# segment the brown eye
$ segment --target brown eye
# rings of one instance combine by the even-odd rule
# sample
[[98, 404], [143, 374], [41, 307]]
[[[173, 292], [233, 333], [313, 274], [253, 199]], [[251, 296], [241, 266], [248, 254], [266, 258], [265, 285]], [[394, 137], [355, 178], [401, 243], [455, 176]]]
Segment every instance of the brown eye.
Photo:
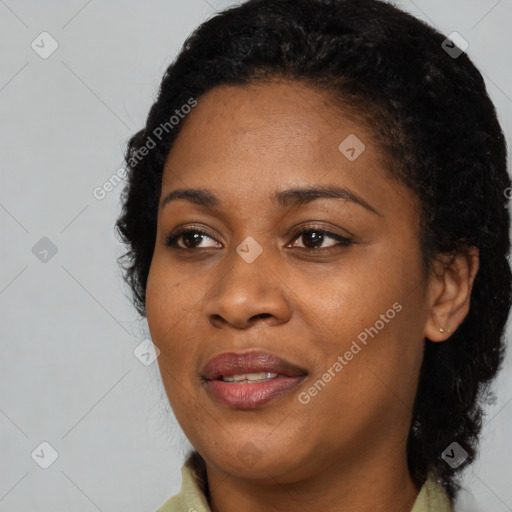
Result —
[[[352, 244], [351, 240], [343, 236], [318, 228], [307, 228], [295, 234], [293, 240], [302, 240], [302, 246], [298, 245], [294, 245], [295, 248], [308, 249], [313, 251], [320, 250], [328, 250], [340, 246], [345, 247]], [[183, 229], [169, 235], [166, 240], [166, 245], [172, 248], [184, 250], [205, 249], [216, 247], [215, 245], [203, 245], [208, 239], [218, 243], [206, 232], [197, 228], [192, 229]], [[329, 242], [329, 240], [336, 242], [325, 246], [324, 244]]]
[[[303, 248], [312, 250], [321, 249], [329, 249], [337, 245], [346, 246], [353, 244], [351, 240], [345, 237], [321, 229], [309, 228], [296, 234], [294, 240], [303, 240]], [[327, 247], [322, 247], [323, 243], [329, 240], [329, 239], [337, 241], [339, 244], [332, 244]], [[300, 246], [294, 246], [300, 248]]]
[[[173, 248], [182, 249], [190, 249], [203, 248], [197, 246], [205, 240], [209, 239], [213, 240], [213, 238], [209, 236], [209, 234], [199, 229], [184, 229], [174, 233], [170, 234], [166, 240], [166, 245]], [[180, 245], [179, 241], [182, 241], [182, 244]]]

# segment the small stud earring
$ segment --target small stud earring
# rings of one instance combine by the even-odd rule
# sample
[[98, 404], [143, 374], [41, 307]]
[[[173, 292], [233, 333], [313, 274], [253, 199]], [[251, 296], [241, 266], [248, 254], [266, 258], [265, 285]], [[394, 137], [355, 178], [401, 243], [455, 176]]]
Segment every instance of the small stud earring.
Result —
[[448, 333], [450, 332], [450, 328], [439, 328], [440, 332], [444, 333]]

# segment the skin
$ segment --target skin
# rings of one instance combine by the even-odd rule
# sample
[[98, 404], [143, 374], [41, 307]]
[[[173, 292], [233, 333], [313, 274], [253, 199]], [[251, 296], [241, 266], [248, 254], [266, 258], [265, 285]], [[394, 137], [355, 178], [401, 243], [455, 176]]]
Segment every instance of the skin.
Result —
[[[304, 85], [275, 79], [260, 85], [217, 87], [203, 96], [184, 122], [164, 168], [157, 236], [147, 287], [147, 317], [152, 339], [160, 349], [159, 366], [170, 404], [184, 433], [205, 460], [213, 512], [287, 510], [410, 511], [419, 490], [407, 472], [406, 442], [426, 337], [437, 343], [446, 340], [466, 316], [479, 259], [476, 249], [451, 257], [442, 254], [430, 275], [424, 272], [419, 245], [419, 202], [412, 192], [389, 177], [379, 146], [368, 128], [333, 109], [327, 96]], [[251, 411], [230, 408], [209, 397], [202, 384], [201, 370], [210, 358], [224, 352], [263, 349], [307, 370], [308, 375], [298, 389]], [[298, 402], [298, 393], [306, 391], [347, 351], [359, 334], [378, 320], [397, 302], [403, 307], [307, 405]], [[345, 187], [371, 205], [377, 214], [352, 201], [337, 198], [319, 199], [303, 205], [283, 207], [271, 200], [277, 190], [322, 185]], [[220, 198], [221, 206], [215, 210], [180, 198], [161, 206], [168, 193], [181, 188], [206, 188]], [[166, 237], [179, 226], [200, 227], [209, 233], [204, 239], [187, 237], [190, 249], [179, 251], [166, 245]], [[351, 133], [365, 143], [365, 151], [352, 162], [337, 147]], [[235, 250], [250, 235], [264, 250], [256, 260], [248, 264]], [[353, 240], [347, 247], [324, 233], [325, 238], [296, 234], [311, 225]], [[250, 452], [256, 454], [251, 464], [242, 456]], [[176, 243], [186, 248], [183, 237]]]

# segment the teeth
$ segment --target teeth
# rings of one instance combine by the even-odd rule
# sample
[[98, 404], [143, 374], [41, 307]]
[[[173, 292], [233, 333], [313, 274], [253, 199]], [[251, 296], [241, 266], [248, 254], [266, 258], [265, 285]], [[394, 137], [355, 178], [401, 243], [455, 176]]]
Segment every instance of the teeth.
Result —
[[266, 380], [271, 379], [277, 377], [278, 373], [264, 372], [260, 372], [256, 373], [249, 373], [230, 376], [222, 376], [222, 380], [226, 382], [254, 381]]

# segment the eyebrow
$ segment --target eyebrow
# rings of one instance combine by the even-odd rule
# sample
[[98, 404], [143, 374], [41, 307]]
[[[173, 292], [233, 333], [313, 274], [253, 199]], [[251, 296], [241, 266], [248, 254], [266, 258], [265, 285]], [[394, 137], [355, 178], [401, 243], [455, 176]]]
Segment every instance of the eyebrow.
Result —
[[[303, 188], [295, 188], [276, 191], [273, 200], [282, 207], [296, 207], [308, 204], [318, 199], [337, 199], [352, 202], [361, 206], [375, 214], [384, 217], [378, 211], [362, 198], [347, 188], [330, 185], [319, 186]], [[220, 209], [222, 204], [220, 199], [208, 189], [194, 188], [188, 189], [176, 189], [165, 196], [161, 203], [161, 208], [163, 208], [172, 201], [179, 200], [185, 200], [200, 206], [212, 209]]]

